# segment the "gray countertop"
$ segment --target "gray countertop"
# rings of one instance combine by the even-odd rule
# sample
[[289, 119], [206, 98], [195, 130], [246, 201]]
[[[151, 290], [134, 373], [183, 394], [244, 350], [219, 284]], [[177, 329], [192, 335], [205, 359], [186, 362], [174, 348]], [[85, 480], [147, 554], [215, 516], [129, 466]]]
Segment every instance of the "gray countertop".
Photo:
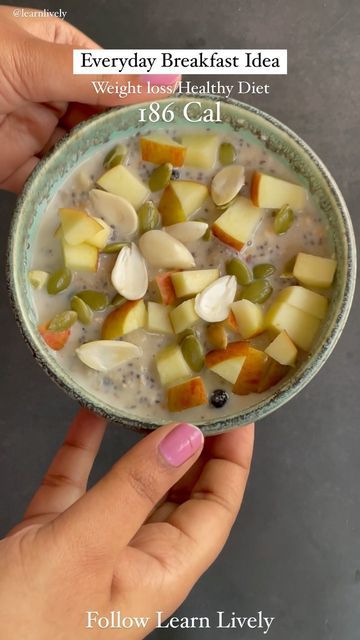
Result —
[[[244, 504], [224, 552], [191, 593], [178, 614], [214, 617], [217, 610], [249, 616], [260, 610], [276, 619], [268, 636], [277, 640], [356, 640], [360, 634], [360, 441], [359, 382], [360, 306], [357, 298], [345, 331], [328, 363], [299, 396], [258, 425], [253, 467]], [[270, 95], [243, 96], [244, 100], [258, 106], [286, 123], [308, 142], [327, 165], [340, 186], [352, 214], [355, 231], [359, 235], [359, 120], [360, 6], [356, 0], [304, 0], [300, 3], [277, 0], [185, 0], [174, 2], [159, 0], [79, 0], [75, 8], [65, 1], [60, 3], [70, 21], [107, 47], [122, 48], [288, 48], [288, 76], [257, 78], [272, 85]], [[52, 383], [33, 360], [18, 331], [6, 296], [4, 276], [1, 280], [0, 330], [1, 392], [0, 506], [2, 535], [21, 517], [23, 510], [57, 448], [76, 409], [75, 403]], [[95, 465], [92, 482], [105, 473], [112, 463], [139, 438], [136, 434], [110, 426]], [[211, 630], [155, 631], [151, 638], [236, 638], [253, 639], [263, 637], [262, 631]], [[7, 234], [15, 197], [1, 192], [1, 253], [4, 261]], [[47, 1], [48, 10], [60, 8], [58, 1]], [[196, 83], [207, 78], [191, 77]]]

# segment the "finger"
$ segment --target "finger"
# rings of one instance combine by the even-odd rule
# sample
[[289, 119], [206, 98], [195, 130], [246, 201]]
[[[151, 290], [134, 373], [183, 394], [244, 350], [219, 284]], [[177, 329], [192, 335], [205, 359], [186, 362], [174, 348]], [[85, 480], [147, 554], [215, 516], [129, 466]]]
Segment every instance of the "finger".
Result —
[[49, 139], [46, 143], [42, 149], [38, 154], [39, 158], [41, 158], [63, 137], [67, 134], [67, 130], [61, 127], [56, 127]]
[[[62, 540], [72, 548], [77, 547], [84, 549], [85, 557], [89, 557], [89, 553], [105, 555], [112, 564], [119, 552], [131, 539], [154, 507], [176, 481], [186, 472], [199, 456], [203, 445], [203, 435], [198, 428], [186, 423], [175, 425], [169, 425], [158, 428], [139, 442], [118, 462], [114, 466], [109, 473], [78, 502], [53, 523], [60, 545]], [[97, 525], [101, 521], [101, 528]]]
[[[72, 45], [52, 43], [29, 36], [23, 40], [16, 55], [21, 56], [17, 67], [21, 76], [18, 81], [22, 87], [22, 96], [28, 100], [42, 102], [63, 100], [79, 102], [95, 105], [112, 106], [130, 104], [153, 99], [153, 93], [147, 91], [147, 82], [142, 82], [140, 76], [118, 74], [108, 75], [73, 75], [72, 69], [73, 49]], [[175, 90], [179, 75], [168, 75], [157, 81], [156, 76], [149, 75], [148, 81], [157, 84], [167, 84], [170, 90]], [[107, 88], [111, 85], [117, 87], [119, 84], [129, 86], [130, 93], [125, 97], [120, 99], [118, 94], [108, 92]], [[14, 100], [21, 100], [21, 97], [14, 95]], [[100, 85], [103, 89], [104, 93], [99, 89]]]
[[80, 103], [73, 102], [68, 105], [68, 107], [66, 111], [60, 120], [59, 123], [62, 127], [68, 131], [81, 122], [88, 119], [92, 116], [103, 112], [107, 108], [100, 106], [87, 105]]
[[170, 548], [156, 544], [156, 539], [150, 528], [158, 525], [149, 524], [149, 534], [145, 525], [141, 529], [131, 544], [171, 567], [180, 567], [183, 583], [187, 590], [212, 563], [223, 547], [236, 517], [242, 501], [250, 467], [253, 448], [254, 426], [249, 425], [216, 437], [208, 439], [207, 443], [211, 457], [204, 467], [189, 500], [172, 510], [166, 521], [179, 532]]
[[1, 182], [0, 183], [0, 189], [3, 190], [12, 192], [16, 194], [20, 192], [25, 182], [36, 166], [39, 161], [38, 157], [33, 156], [29, 158], [19, 167], [10, 175]]
[[25, 519], [52, 514], [56, 515], [66, 510], [84, 494], [92, 466], [103, 437], [106, 425], [106, 420], [82, 408], [75, 418], [68, 432], [64, 442], [51, 464], [38, 490], [35, 494], [25, 514]]

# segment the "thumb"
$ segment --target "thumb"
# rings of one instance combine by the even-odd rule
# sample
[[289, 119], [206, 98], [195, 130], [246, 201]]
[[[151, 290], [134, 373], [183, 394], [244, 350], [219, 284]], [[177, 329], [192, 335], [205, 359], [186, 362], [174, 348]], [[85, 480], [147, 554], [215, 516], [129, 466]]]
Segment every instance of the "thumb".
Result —
[[115, 464], [108, 474], [81, 499], [51, 523], [57, 529], [58, 540], [63, 541], [67, 549], [75, 549], [84, 555], [84, 559], [89, 558], [89, 554], [105, 554], [111, 562], [133, 537], [154, 507], [168, 491], [187, 471], [199, 456], [203, 447], [204, 439], [201, 430], [189, 423], [178, 423], [158, 428], [138, 443]]
[[[105, 75], [98, 74], [84, 75], [73, 75], [73, 50], [78, 47], [72, 45], [52, 43], [35, 38], [25, 40], [23, 50], [23, 60], [20, 64], [24, 88], [28, 99], [37, 102], [61, 101], [86, 103], [91, 105], [114, 106], [120, 104], [119, 95], [115, 93], [101, 92], [97, 93], [95, 89], [96, 83], [102, 82], [104, 87], [117, 83], [123, 85], [130, 84], [134, 92], [128, 92], [127, 97], [121, 99], [121, 104], [128, 104], [154, 98], [153, 94], [147, 92], [147, 82], [142, 82], [143, 76], [117, 74]], [[154, 84], [166, 85], [175, 90], [179, 75], [153, 76], [149, 75], [147, 79]]]

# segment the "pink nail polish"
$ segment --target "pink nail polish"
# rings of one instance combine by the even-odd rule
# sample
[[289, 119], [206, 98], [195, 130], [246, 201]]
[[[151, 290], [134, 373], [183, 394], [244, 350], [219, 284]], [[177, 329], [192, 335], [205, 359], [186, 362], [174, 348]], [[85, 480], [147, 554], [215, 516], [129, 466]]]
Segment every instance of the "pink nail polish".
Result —
[[175, 84], [179, 78], [179, 75], [169, 74], [170, 75], [152, 74], [145, 74], [140, 76], [140, 80], [142, 83], [149, 82], [152, 86], [156, 85], [157, 86], [163, 85], [167, 86]]
[[160, 443], [159, 450], [164, 459], [173, 467], [179, 467], [190, 458], [202, 445], [204, 439], [201, 430], [191, 424], [185, 423], [180, 423], [169, 433], [165, 437]]

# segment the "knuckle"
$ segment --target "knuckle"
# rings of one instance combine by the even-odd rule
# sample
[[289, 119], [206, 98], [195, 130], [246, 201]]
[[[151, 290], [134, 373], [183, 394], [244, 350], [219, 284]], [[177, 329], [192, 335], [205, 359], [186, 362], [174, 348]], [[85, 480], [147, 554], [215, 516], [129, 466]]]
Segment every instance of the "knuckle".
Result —
[[144, 472], [136, 469], [130, 469], [128, 473], [128, 483], [131, 488], [142, 501], [147, 501], [150, 507], [154, 507], [160, 498], [157, 482], [154, 474], [150, 472], [144, 474]]
[[49, 471], [44, 477], [41, 483], [42, 486], [54, 488], [71, 487], [78, 489], [82, 489], [81, 485], [68, 475]]

